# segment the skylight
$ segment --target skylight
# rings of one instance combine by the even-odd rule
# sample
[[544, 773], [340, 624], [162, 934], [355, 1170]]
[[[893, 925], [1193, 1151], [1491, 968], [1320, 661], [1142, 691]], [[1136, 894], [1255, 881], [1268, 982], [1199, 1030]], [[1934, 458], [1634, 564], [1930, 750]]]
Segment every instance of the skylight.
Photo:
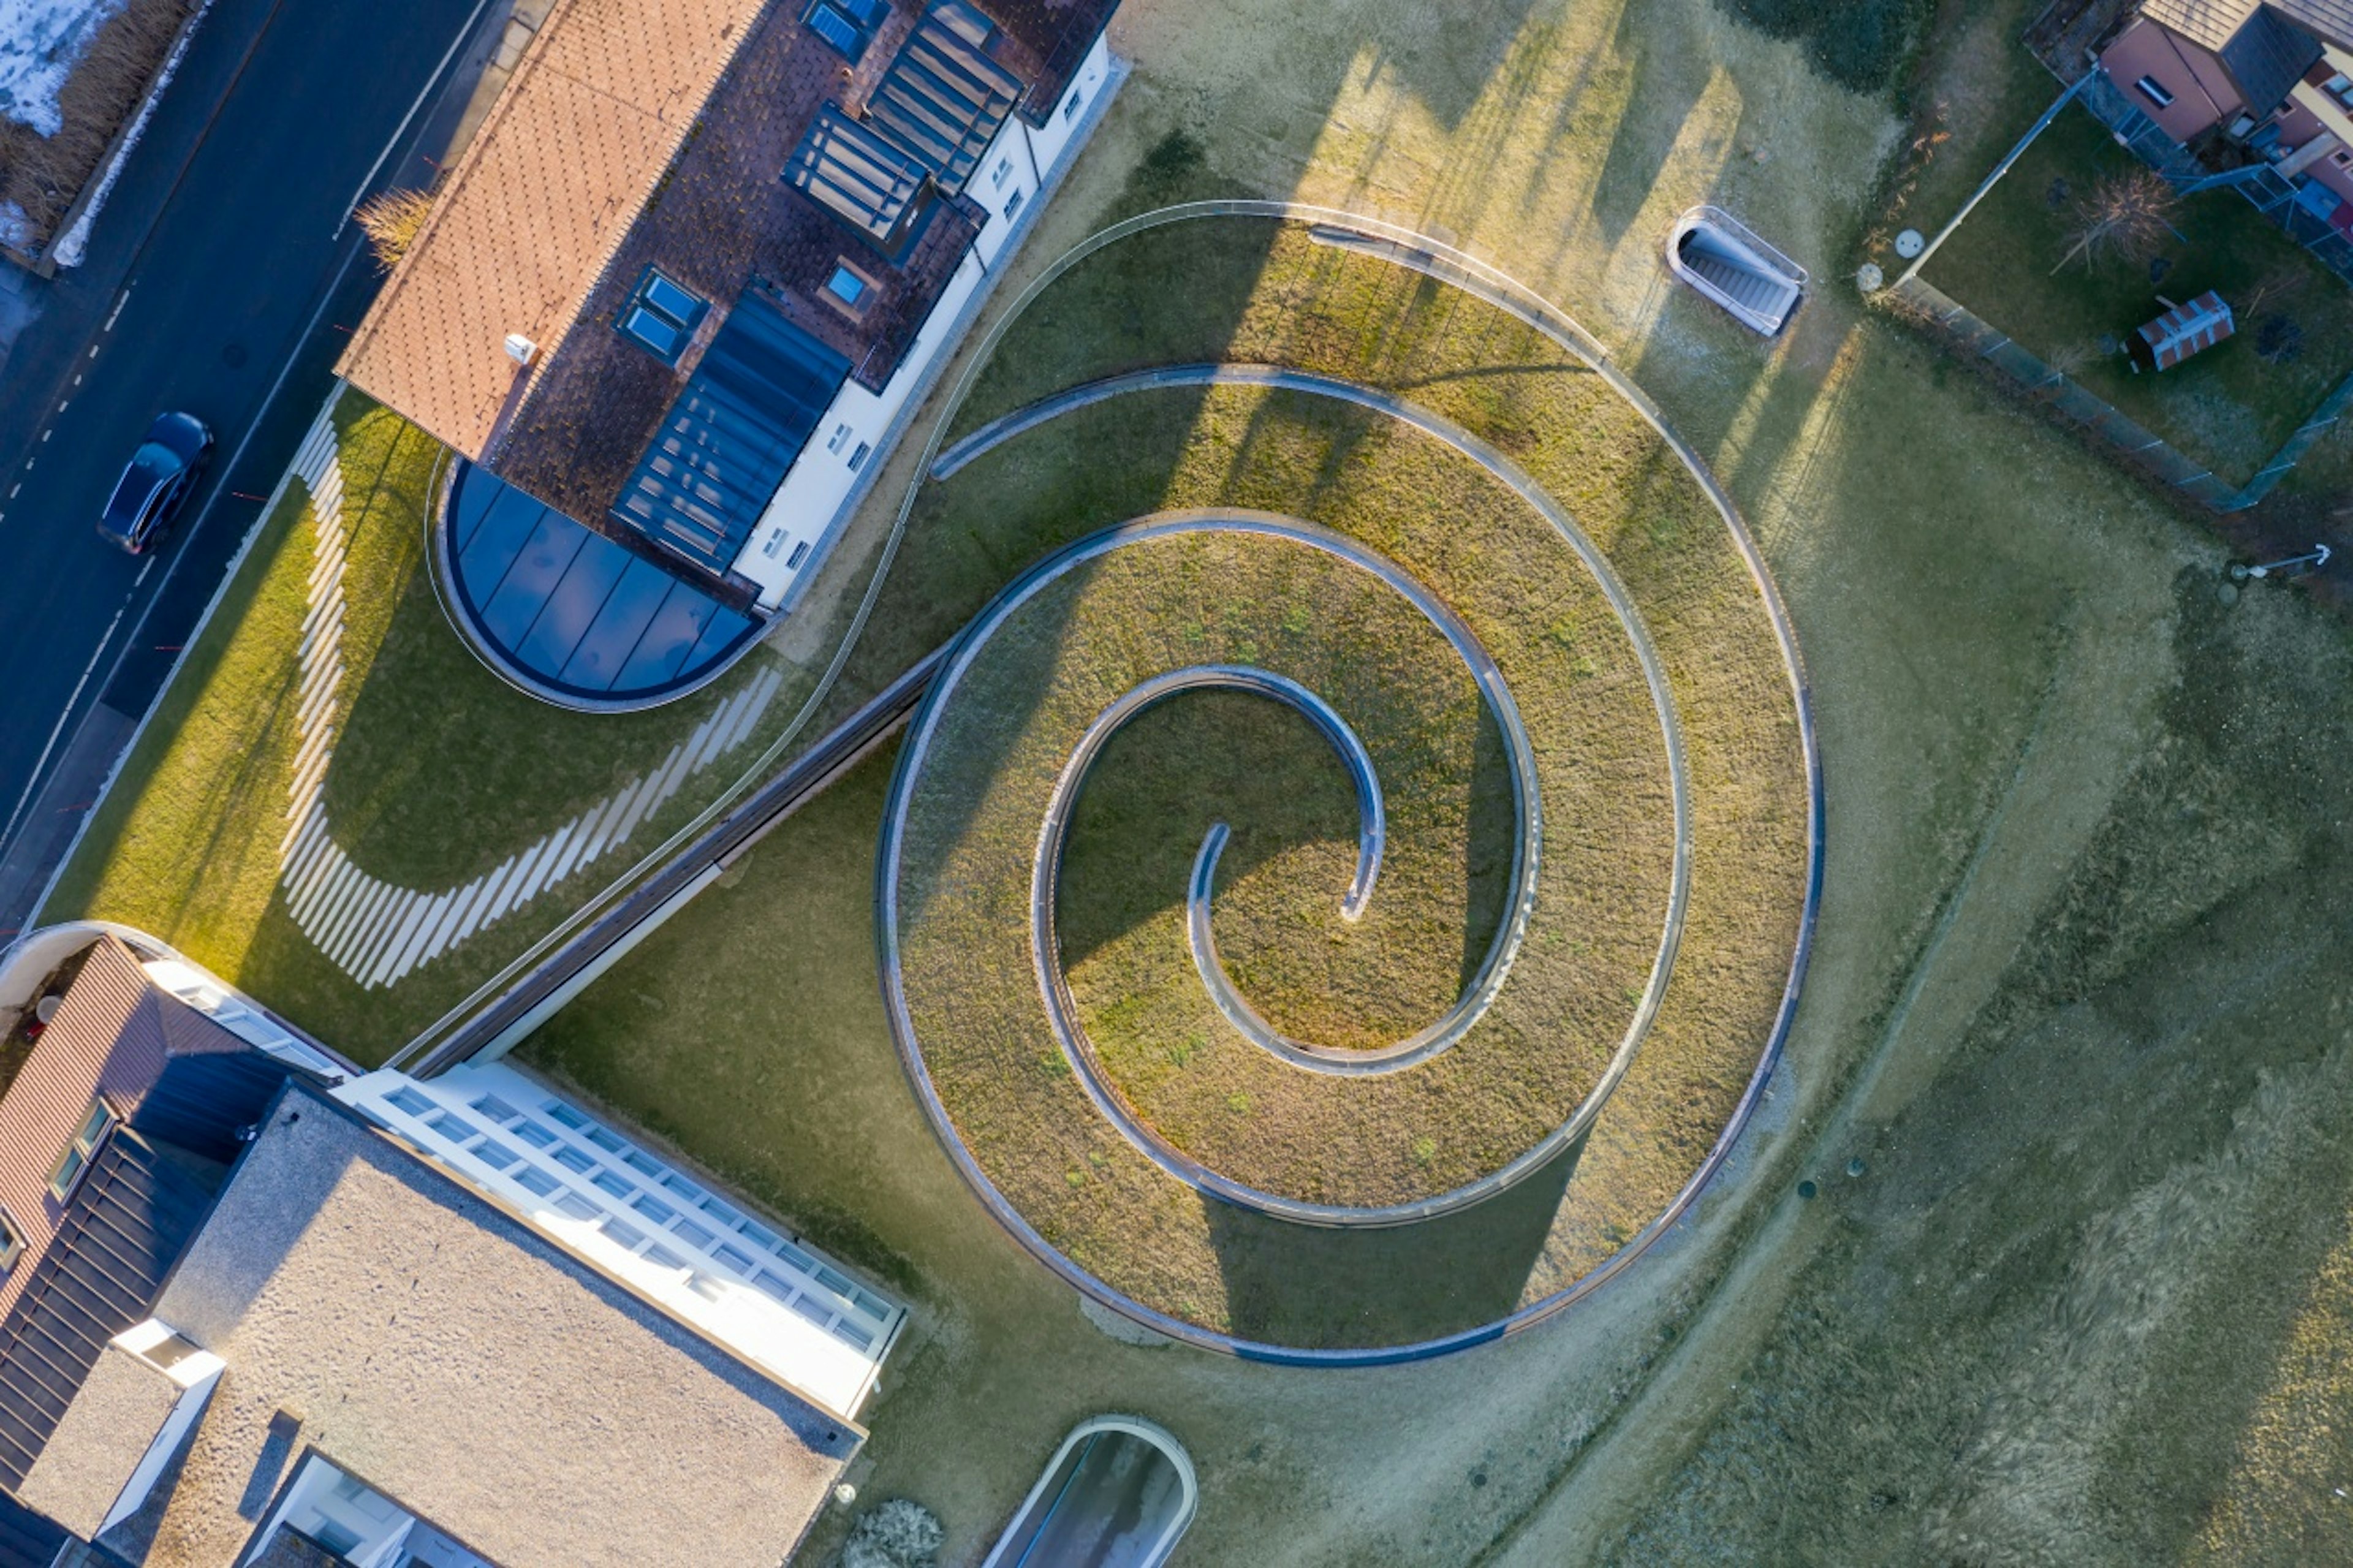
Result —
[[620, 314], [617, 329], [667, 363], [674, 363], [708, 309], [707, 302], [656, 268], [649, 268]]
[[888, 14], [887, 0], [815, 0], [803, 17], [805, 25], [853, 63], [858, 61]]

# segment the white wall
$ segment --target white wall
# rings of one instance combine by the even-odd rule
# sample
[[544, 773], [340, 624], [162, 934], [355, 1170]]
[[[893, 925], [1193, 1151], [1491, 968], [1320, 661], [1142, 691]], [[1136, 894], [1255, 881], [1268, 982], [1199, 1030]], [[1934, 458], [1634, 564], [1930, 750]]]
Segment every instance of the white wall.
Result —
[[1080, 127], [1092, 124], [1088, 111], [1112, 78], [1107, 39], [1099, 37], [1041, 132], [1017, 115], [1010, 117], [979, 163], [965, 193], [988, 213], [983, 228], [890, 381], [880, 394], [847, 381], [765, 509], [732, 570], [760, 585], [759, 603], [767, 611], [785, 604], [797, 582], [818, 565], [846, 504], [870, 466], [881, 460], [882, 438], [957, 325], [964, 308], [1031, 216], [1038, 193], [1062, 161], [1075, 154]]

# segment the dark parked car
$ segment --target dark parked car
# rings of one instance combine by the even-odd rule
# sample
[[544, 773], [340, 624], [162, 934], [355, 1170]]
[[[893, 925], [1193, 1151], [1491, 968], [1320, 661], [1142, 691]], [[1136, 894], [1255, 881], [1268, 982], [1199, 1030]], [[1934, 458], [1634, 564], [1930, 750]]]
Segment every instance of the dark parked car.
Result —
[[135, 555], [161, 542], [172, 520], [195, 486], [215, 441], [210, 430], [199, 420], [186, 413], [168, 412], [157, 416], [127, 466], [97, 526], [101, 536]]

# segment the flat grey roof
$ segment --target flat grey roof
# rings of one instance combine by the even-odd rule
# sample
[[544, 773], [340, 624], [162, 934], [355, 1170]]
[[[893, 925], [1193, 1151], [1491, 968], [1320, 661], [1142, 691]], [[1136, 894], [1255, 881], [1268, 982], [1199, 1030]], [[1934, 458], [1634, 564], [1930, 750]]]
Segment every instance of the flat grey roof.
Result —
[[293, 1083], [280, 1100], [154, 1305], [153, 1315], [227, 1364], [164, 1499], [117, 1528], [105, 1543], [135, 1563], [231, 1568], [301, 1458], [315, 1450], [506, 1568], [582, 1568], [675, 1562], [776, 1564], [792, 1553], [864, 1433], [828, 1415], [553, 1244], [306, 1085]]

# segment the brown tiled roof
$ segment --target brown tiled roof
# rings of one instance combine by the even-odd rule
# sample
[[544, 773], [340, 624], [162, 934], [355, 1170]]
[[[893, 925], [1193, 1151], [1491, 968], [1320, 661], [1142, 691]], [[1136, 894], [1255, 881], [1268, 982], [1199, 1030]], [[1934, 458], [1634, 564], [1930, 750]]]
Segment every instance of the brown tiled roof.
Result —
[[2353, 0], [2144, 0], [2142, 13], [2177, 34], [2219, 54], [2260, 9], [2267, 9], [2279, 17], [2341, 45], [2353, 46]]
[[[850, 360], [852, 379], [877, 391], [890, 379], [987, 217], [968, 198], [936, 201], [904, 254], [887, 257], [779, 175], [807, 128], [829, 102], [859, 115], [924, 8], [897, 0], [855, 68], [801, 24], [799, 0], [560, 0], [341, 363], [344, 375], [505, 480], [596, 527], [737, 299], [755, 289], [797, 325]], [[987, 52], [1029, 85], [1020, 109], [1039, 123], [1048, 118], [1118, 0], [971, 0], [1001, 28]], [[677, 365], [667, 366], [609, 328], [649, 264], [712, 303]], [[823, 301], [822, 285], [847, 258], [870, 280], [855, 317]], [[502, 353], [508, 332], [532, 337], [540, 352], [527, 377]]]
[[1115, 11], [1119, 0], [975, 0], [1035, 62], [1019, 62], [999, 53], [1030, 84], [1018, 107], [1024, 117], [1040, 127], [1049, 120], [1089, 50]]
[[57, 1230], [65, 1207], [49, 1193], [49, 1175], [96, 1096], [103, 1096], [122, 1116], [131, 1117], [162, 1074], [169, 1058], [212, 1051], [242, 1052], [249, 1047], [208, 1019], [151, 984], [132, 951], [111, 935], [101, 937], [0, 1103], [0, 1200], [26, 1242], [24, 1256], [0, 1280], [0, 1317], [12, 1307]]
[[[500, 477], [578, 519], [600, 519], [747, 281], [796, 324], [849, 360], [854, 380], [877, 390], [889, 379], [985, 220], [979, 208], [963, 200], [939, 205], [908, 254], [895, 267], [836, 216], [779, 177], [795, 147], [829, 100], [855, 107], [880, 79], [915, 17], [910, 7], [894, 10], [855, 69], [799, 25], [799, 7], [780, 3], [760, 22], [705, 110], [703, 123], [585, 300], [579, 329], [552, 355], [486, 462]], [[609, 329], [649, 264], [714, 302], [691, 347], [672, 369]], [[872, 281], [857, 317], [818, 302], [824, 282], [846, 258]]]
[[427, 222], [365, 319], [338, 367], [348, 379], [462, 453], [480, 455], [522, 373], [502, 348], [507, 333], [519, 332], [537, 342], [543, 367], [554, 356], [605, 259], [628, 229], [766, 0], [559, 0], [438, 196]]

